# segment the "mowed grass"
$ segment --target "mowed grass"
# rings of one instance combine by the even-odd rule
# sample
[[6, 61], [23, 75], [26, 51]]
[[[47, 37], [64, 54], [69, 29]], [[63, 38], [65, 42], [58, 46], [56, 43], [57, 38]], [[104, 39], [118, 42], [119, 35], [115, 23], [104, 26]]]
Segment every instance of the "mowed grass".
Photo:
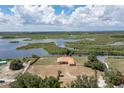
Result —
[[107, 56], [106, 61], [108, 64], [110, 68], [116, 69], [120, 71], [120, 72], [124, 74], [124, 57], [108, 57]]
[[[38, 61], [33, 64], [35, 65], [57, 65], [57, 58], [61, 56], [49, 56], [47, 57], [41, 57]], [[82, 57], [77, 56], [73, 56], [74, 59], [77, 65], [84, 65], [85, 62], [87, 62], [87, 56], [80, 56]]]

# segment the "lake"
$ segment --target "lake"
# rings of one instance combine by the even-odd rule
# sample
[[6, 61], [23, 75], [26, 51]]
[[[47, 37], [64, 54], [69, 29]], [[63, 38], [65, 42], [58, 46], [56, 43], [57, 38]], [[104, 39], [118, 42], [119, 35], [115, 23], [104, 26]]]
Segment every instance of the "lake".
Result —
[[[41, 48], [25, 50], [16, 50], [16, 48], [22, 46], [26, 45], [30, 43], [46, 43], [53, 42], [59, 47], [65, 47], [64, 43], [67, 42], [75, 42], [80, 40], [67, 39], [69, 40], [60, 38], [56, 39], [49, 39], [35, 40], [31, 40], [30, 42], [30, 38], [17, 38], [15, 39], [0, 39], [0, 57], [1, 59], [12, 58], [22, 57], [31, 56], [33, 54], [35, 54], [41, 56], [49, 56], [49, 54], [45, 49]], [[9, 43], [13, 41], [20, 41], [17, 43]]]

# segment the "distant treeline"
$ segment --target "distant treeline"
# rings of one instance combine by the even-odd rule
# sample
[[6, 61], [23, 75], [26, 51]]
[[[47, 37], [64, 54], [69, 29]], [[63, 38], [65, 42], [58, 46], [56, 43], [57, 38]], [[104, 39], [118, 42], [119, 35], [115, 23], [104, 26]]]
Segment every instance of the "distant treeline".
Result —
[[41, 32], [35, 31], [25, 32], [27, 31], [23, 32], [0, 32], [0, 34], [27, 34], [25, 33], [30, 34], [28, 33], [32, 34], [30, 33], [35, 34], [44, 34], [57, 33], [57, 34], [60, 33], [69, 33], [73, 34], [80, 33], [90, 33], [95, 34], [104, 33], [102, 34], [109, 33], [124, 33], [123, 29], [122, 31], [47, 31]]
[[110, 37], [115, 38], [124, 38], [124, 35], [113, 35]]

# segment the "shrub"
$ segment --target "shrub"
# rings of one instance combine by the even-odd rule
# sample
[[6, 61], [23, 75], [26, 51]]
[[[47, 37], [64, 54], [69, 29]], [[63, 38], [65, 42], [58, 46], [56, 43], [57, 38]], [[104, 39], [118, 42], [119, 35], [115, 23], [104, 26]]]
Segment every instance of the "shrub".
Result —
[[25, 73], [23, 74], [22, 74], [16, 77], [16, 82], [15, 80], [12, 84], [11, 82], [11, 87], [16, 88], [60, 88], [61, 82], [58, 82], [60, 81], [56, 78], [52, 76], [48, 77], [45, 77], [44, 79], [36, 75], [33, 75], [29, 73]]
[[89, 55], [88, 58], [88, 62], [84, 64], [86, 67], [90, 67], [90, 68], [98, 70], [103, 71], [106, 69], [106, 65], [105, 64], [98, 61], [96, 55]]
[[39, 82], [40, 84], [41, 78], [39, 76], [30, 74], [31, 73], [26, 73], [22, 74], [16, 77], [16, 81], [14, 81], [11, 85], [11, 87], [16, 88], [38, 88], [39, 86]]
[[71, 56], [75, 53], [73, 52], [75, 51], [67, 49], [65, 53], [66, 55]]
[[122, 83], [121, 80], [121, 73], [120, 72], [116, 70], [111, 70], [113, 71], [106, 71], [104, 74], [104, 79], [105, 79], [107, 84], [113, 86], [111, 85], [116, 85], [117, 86], [121, 84]]
[[68, 87], [75, 88], [98, 88], [98, 86], [96, 78], [92, 76], [90, 77], [83, 75], [85, 76], [78, 76], [76, 80], [72, 81], [70, 85], [68, 85]]
[[10, 64], [9, 68], [12, 70], [18, 70], [22, 68], [23, 68], [23, 63], [19, 60], [13, 60]]
[[33, 54], [32, 57], [33, 58], [41, 58], [37, 55]]
[[60, 81], [56, 78], [52, 76], [48, 77], [44, 77], [46, 78], [42, 80], [39, 85], [40, 88], [60, 88], [61, 82], [58, 82]]

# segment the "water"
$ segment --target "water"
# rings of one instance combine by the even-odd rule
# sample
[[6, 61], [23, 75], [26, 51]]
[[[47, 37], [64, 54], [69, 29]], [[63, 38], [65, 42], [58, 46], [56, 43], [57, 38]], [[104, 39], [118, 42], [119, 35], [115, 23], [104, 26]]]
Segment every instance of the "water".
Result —
[[104, 63], [105, 61], [105, 56], [99, 56], [101, 55], [97, 56], [97, 58], [100, 62]]
[[[49, 56], [49, 54], [46, 50], [42, 48], [23, 50], [16, 50], [16, 48], [22, 46], [26, 45], [30, 43], [48, 43], [53, 42], [59, 47], [65, 47], [64, 43], [67, 42], [75, 42], [80, 40], [76, 40], [68, 39], [69, 40], [65, 39], [60, 39], [62, 38], [56, 39], [45, 39], [39, 40], [25, 41], [23, 40], [29, 39], [31, 38], [18, 38], [16, 39], [0, 39], [0, 58], [4, 59], [9, 58], [14, 58], [21, 57], [32, 56], [30, 55], [35, 54], [41, 56]], [[10, 43], [10, 41], [19, 41], [19, 43]]]

